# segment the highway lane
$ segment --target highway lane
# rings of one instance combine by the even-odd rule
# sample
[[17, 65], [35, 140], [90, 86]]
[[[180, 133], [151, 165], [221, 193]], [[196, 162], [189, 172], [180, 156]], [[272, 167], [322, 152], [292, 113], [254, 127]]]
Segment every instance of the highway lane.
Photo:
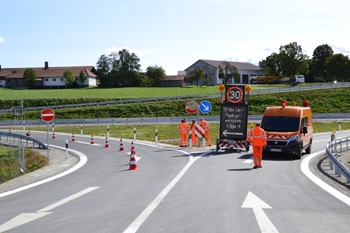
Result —
[[[241, 208], [249, 192], [250, 192], [269, 205], [272, 209], [262, 209], [273, 225], [274, 229], [269, 228], [269, 232], [349, 232], [350, 226], [350, 207], [332, 196], [316, 185], [303, 174], [300, 169], [301, 160], [290, 160], [276, 156], [263, 157], [263, 169], [251, 169], [253, 165], [245, 162], [251, 156], [247, 154], [218, 153], [201, 158], [196, 163], [152, 215], [148, 221], [140, 228], [140, 232], [263, 232], [259, 226], [259, 222], [263, 225], [270, 223], [261, 220], [261, 213], [258, 220], [253, 208]], [[330, 133], [314, 135], [313, 151], [324, 150], [326, 142], [330, 139]], [[338, 138], [344, 133], [338, 132]], [[250, 202], [251, 206], [256, 203]], [[349, 130], [345, 135], [349, 134]]]
[[[124, 140], [125, 152], [119, 152], [119, 143], [110, 141], [111, 148], [104, 148], [104, 140], [95, 138], [95, 142], [103, 146], [94, 146], [77, 142], [69, 142], [70, 148], [81, 151], [87, 155], [88, 161], [81, 169], [69, 175], [46, 184], [17, 193], [0, 199], [0, 223], [2, 224], [22, 213], [32, 213], [83, 190], [90, 187], [99, 187], [99, 188], [75, 200], [54, 209], [51, 214], [19, 227], [14, 228], [10, 232], [22, 232], [30, 228], [29, 232], [122, 232], [132, 221], [142, 211], [181, 170], [188, 163], [189, 158], [182, 152], [155, 147], [135, 146], [138, 155], [141, 159], [138, 165], [140, 169], [136, 171], [129, 171], [129, 161], [130, 143]], [[50, 140], [50, 144], [64, 146], [65, 139], [70, 137], [57, 135], [57, 140]], [[33, 137], [46, 141], [46, 134], [32, 132]], [[77, 141], [89, 143], [91, 138], [76, 136]]]
[[[263, 168], [255, 170], [251, 169], [253, 165], [249, 163], [250, 153], [244, 154], [221, 152], [213, 153], [201, 157], [202, 153], [194, 154], [193, 163], [149, 216], [140, 224], [137, 232], [262, 232], [255, 215], [264, 220], [263, 212], [270, 222], [265, 219], [263, 224], [272, 226], [278, 232], [348, 232], [349, 227], [350, 207], [321, 189], [305, 176], [300, 169], [301, 160], [289, 160], [275, 156], [264, 157]], [[112, 148], [103, 148], [104, 140], [94, 138], [100, 146], [89, 145], [90, 137], [82, 137], [76, 135], [77, 140], [87, 144], [70, 142], [70, 148], [82, 151], [89, 157], [85, 166], [73, 173], [57, 180], [10, 196], [0, 198], [0, 225], [23, 213], [33, 213], [90, 187], [99, 187], [74, 200], [50, 210], [52, 213], [21, 226], [14, 228], [10, 232], [82, 232], [123, 232], [155, 199], [184, 168], [191, 159], [183, 152], [135, 144], [136, 150], [140, 158], [138, 171], [127, 171], [128, 167], [130, 146], [129, 141], [123, 141], [127, 152], [119, 152], [119, 141], [110, 141]], [[271, 209], [241, 208], [249, 193], [269, 205]], [[314, 135], [313, 152], [324, 149], [330, 133]], [[50, 140], [50, 144], [64, 145], [65, 138], [70, 139], [70, 135], [58, 135], [56, 140]], [[40, 139], [46, 138], [45, 134], [32, 132], [33, 136]], [[256, 204], [248, 198], [245, 207]], [[338, 138], [344, 132], [337, 132]]]

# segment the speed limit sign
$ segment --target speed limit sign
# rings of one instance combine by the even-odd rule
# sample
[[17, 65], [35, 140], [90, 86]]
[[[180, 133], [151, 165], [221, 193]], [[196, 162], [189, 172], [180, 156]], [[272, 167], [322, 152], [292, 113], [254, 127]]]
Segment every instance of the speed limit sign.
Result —
[[245, 86], [233, 85], [226, 85], [226, 91], [225, 98], [225, 102], [229, 104], [244, 104]]

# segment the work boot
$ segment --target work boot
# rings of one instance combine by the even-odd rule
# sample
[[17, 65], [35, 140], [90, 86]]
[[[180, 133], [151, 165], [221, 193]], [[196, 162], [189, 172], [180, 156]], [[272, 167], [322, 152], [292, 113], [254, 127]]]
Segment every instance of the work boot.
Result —
[[259, 168], [262, 168], [261, 164], [260, 166], [259, 164]]
[[260, 166], [255, 165], [253, 168], [254, 169], [256, 169]]

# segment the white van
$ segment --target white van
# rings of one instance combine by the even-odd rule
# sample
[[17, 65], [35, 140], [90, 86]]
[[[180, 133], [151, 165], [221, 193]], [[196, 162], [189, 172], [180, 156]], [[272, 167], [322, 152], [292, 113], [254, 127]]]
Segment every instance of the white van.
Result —
[[304, 75], [295, 75], [294, 78], [294, 83], [305, 83], [305, 80]]

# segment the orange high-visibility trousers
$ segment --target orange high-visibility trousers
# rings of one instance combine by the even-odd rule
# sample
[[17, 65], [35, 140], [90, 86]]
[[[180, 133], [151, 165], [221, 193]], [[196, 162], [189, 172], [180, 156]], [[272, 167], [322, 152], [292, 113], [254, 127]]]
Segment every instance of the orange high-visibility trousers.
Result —
[[253, 146], [253, 151], [254, 165], [257, 166], [261, 166], [262, 156], [262, 154], [263, 146]]
[[197, 137], [193, 131], [192, 136], [192, 146], [198, 146], [198, 142]]
[[211, 145], [211, 141], [210, 137], [209, 130], [205, 130], [205, 138], [207, 141], [209, 145], [210, 147]]
[[188, 134], [187, 132], [183, 132], [182, 134], [181, 132], [181, 137], [180, 146], [185, 147], [188, 145], [188, 140], [187, 142]]

